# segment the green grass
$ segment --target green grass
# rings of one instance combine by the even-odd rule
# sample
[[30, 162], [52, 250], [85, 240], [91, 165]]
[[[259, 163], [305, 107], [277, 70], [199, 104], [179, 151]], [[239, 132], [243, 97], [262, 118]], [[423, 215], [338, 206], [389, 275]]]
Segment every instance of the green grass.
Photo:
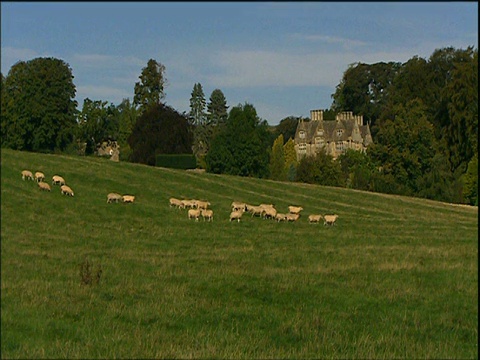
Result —
[[[1, 150], [1, 358], [189, 358], [250, 359], [425, 358], [478, 359], [478, 208], [452, 205], [420, 199], [301, 184], [163, 169], [90, 157], [72, 157]], [[245, 216], [240, 223], [229, 221], [230, 204], [234, 200], [253, 204], [274, 203], [279, 211], [286, 212], [288, 205], [301, 205], [305, 210], [297, 223], [282, 223]], [[186, 211], [170, 208], [167, 200], [172, 197], [209, 200], [215, 213], [213, 223], [189, 220]], [[58, 186], [52, 186], [52, 193], [41, 192], [33, 181], [21, 181], [22, 169], [43, 170], [49, 182], [54, 174], [62, 175], [75, 192], [75, 197], [62, 196]], [[86, 259], [103, 270], [99, 284], [83, 285], [79, 267]], [[307, 218], [310, 213], [335, 213], [339, 215], [336, 226], [309, 224]], [[106, 204], [106, 195], [110, 192], [137, 195], [134, 204]]]

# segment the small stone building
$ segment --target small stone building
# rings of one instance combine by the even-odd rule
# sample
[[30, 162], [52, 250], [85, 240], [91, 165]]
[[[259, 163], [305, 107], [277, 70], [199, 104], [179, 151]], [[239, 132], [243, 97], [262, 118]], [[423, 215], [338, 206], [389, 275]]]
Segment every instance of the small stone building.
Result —
[[342, 112], [336, 115], [336, 119], [329, 121], [323, 121], [323, 110], [311, 110], [311, 121], [306, 121], [300, 120], [296, 132], [294, 142], [298, 161], [304, 156], [315, 155], [320, 149], [324, 148], [327, 154], [331, 155], [335, 159], [349, 149], [360, 151], [365, 151], [369, 144], [373, 142], [368, 123], [363, 125], [363, 115], [355, 115], [351, 112]]
[[97, 155], [100, 156], [110, 156], [110, 160], [118, 162], [119, 160], [119, 148], [120, 148], [116, 141], [109, 140], [102, 142], [103, 143], [97, 146]]

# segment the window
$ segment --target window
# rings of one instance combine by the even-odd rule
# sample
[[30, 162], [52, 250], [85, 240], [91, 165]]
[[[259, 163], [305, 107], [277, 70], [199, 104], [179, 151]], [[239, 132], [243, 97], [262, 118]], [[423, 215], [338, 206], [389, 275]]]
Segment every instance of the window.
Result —
[[317, 149], [319, 149], [323, 147], [325, 143], [324, 139], [319, 137], [316, 137], [315, 140], [315, 144]]
[[342, 152], [344, 149], [344, 145], [343, 141], [340, 141], [336, 142], [336, 151], [338, 152]]
[[300, 131], [299, 134], [300, 139], [304, 139], [305, 137], [305, 131]]
[[341, 129], [337, 129], [336, 133], [338, 137], [342, 136], [343, 132], [343, 130]]
[[306, 143], [301, 143], [300, 145], [299, 143], [298, 149], [299, 153], [304, 154], [306, 153]]
[[318, 137], [319, 136], [323, 136], [324, 134], [324, 133], [323, 129], [319, 129], [317, 132]]

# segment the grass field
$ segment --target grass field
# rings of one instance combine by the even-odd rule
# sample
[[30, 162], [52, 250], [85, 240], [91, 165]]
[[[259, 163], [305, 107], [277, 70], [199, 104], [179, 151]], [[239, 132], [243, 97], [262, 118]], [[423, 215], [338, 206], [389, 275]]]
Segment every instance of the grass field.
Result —
[[[1, 358], [105, 358], [336, 359], [340, 358], [385, 359], [478, 359], [478, 208], [452, 205], [420, 199], [363, 192], [345, 189], [156, 168], [89, 157], [71, 157], [2, 150], [1, 169]], [[280, 212], [286, 212], [288, 205], [301, 205], [304, 209], [297, 223], [282, 223], [245, 216], [241, 222], [229, 222], [230, 204], [234, 200], [255, 204], [273, 203]], [[188, 220], [186, 210], [169, 208], [169, 197], [206, 199], [215, 213], [213, 222]], [[75, 192], [74, 198], [61, 195], [58, 185], [52, 187], [52, 192], [41, 192], [33, 181], [22, 181], [20, 172], [24, 169], [44, 171], [48, 182], [54, 174], [62, 175]], [[335, 226], [309, 224], [306, 217], [313, 213], [337, 213], [339, 217]], [[79, 267], [87, 261], [92, 264], [93, 276], [101, 266], [100, 282], [83, 285]], [[134, 204], [107, 204], [106, 195], [110, 192], [136, 195]]]

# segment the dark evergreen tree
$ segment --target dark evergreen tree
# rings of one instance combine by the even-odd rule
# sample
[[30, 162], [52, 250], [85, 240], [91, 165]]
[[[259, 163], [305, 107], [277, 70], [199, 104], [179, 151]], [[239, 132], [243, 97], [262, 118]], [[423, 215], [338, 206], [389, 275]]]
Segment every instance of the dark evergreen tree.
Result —
[[220, 89], [215, 89], [212, 93], [208, 102], [207, 107], [208, 112], [207, 115], [207, 121], [211, 124], [218, 125], [222, 124], [226, 121], [228, 114], [227, 112], [228, 108], [227, 104], [226, 99], [223, 93]]
[[205, 97], [201, 83], [195, 83], [191, 94], [190, 105], [190, 111], [189, 115], [191, 123], [194, 125], [201, 125], [205, 124], [206, 120], [206, 112], [205, 114], [206, 102]]
[[167, 84], [167, 81], [165, 77], [165, 66], [153, 59], [149, 59], [147, 66], [143, 68], [140, 77], [139, 75], [140, 82], [135, 83], [134, 92], [134, 98], [133, 103], [138, 107], [141, 114], [150, 107], [161, 104], [161, 100], [165, 98], [165, 88]]

